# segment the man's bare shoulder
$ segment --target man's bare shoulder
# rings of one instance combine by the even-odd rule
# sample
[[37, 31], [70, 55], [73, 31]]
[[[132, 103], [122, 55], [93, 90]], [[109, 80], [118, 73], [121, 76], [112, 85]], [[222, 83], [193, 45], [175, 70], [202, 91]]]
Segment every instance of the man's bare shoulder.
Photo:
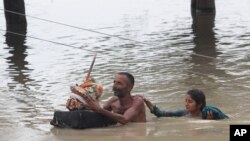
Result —
[[143, 99], [143, 95], [137, 94], [132, 96], [134, 97], [133, 98], [139, 99]]
[[144, 99], [142, 95], [134, 95], [133, 98], [134, 101], [143, 102], [145, 101], [142, 99]]

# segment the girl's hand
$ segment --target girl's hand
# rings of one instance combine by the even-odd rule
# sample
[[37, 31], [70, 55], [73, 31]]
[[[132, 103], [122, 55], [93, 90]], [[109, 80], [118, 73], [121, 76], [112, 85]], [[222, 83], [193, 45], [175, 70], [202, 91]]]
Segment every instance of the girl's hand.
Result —
[[150, 110], [152, 113], [154, 105], [148, 100], [149, 99], [144, 98], [144, 101], [147, 106]]
[[210, 119], [210, 120], [214, 119], [213, 112], [211, 111], [207, 111], [207, 118], [205, 119]]

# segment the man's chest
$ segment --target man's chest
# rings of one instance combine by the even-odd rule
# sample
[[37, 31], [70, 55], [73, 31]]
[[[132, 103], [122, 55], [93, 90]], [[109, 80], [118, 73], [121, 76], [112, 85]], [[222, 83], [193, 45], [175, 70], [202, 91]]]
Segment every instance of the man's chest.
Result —
[[113, 112], [117, 113], [122, 114], [127, 110], [129, 109], [131, 105], [127, 105], [123, 106], [119, 104], [121, 103], [118, 102], [116, 102], [112, 104], [111, 107]]

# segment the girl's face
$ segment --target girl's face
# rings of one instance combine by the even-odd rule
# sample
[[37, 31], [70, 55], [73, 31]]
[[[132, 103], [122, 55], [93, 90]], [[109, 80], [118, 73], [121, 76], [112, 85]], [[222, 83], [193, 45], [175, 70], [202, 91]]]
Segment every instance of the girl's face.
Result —
[[196, 112], [198, 110], [199, 112], [200, 109], [196, 102], [192, 99], [190, 95], [187, 94], [185, 97], [185, 107], [187, 111], [193, 113], [191, 112]]

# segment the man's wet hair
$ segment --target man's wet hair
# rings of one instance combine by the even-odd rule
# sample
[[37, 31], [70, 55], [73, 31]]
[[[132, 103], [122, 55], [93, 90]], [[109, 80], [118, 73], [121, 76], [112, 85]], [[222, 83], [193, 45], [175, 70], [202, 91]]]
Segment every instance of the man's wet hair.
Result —
[[128, 78], [129, 82], [132, 86], [134, 86], [135, 80], [134, 81], [134, 76], [131, 74], [127, 72], [119, 72], [116, 74], [123, 75], [124, 75]]
[[201, 105], [200, 110], [202, 110], [206, 105], [206, 98], [204, 93], [202, 93], [204, 92], [198, 89], [192, 89], [188, 91], [187, 94], [190, 95], [191, 98], [195, 101], [197, 105]]

